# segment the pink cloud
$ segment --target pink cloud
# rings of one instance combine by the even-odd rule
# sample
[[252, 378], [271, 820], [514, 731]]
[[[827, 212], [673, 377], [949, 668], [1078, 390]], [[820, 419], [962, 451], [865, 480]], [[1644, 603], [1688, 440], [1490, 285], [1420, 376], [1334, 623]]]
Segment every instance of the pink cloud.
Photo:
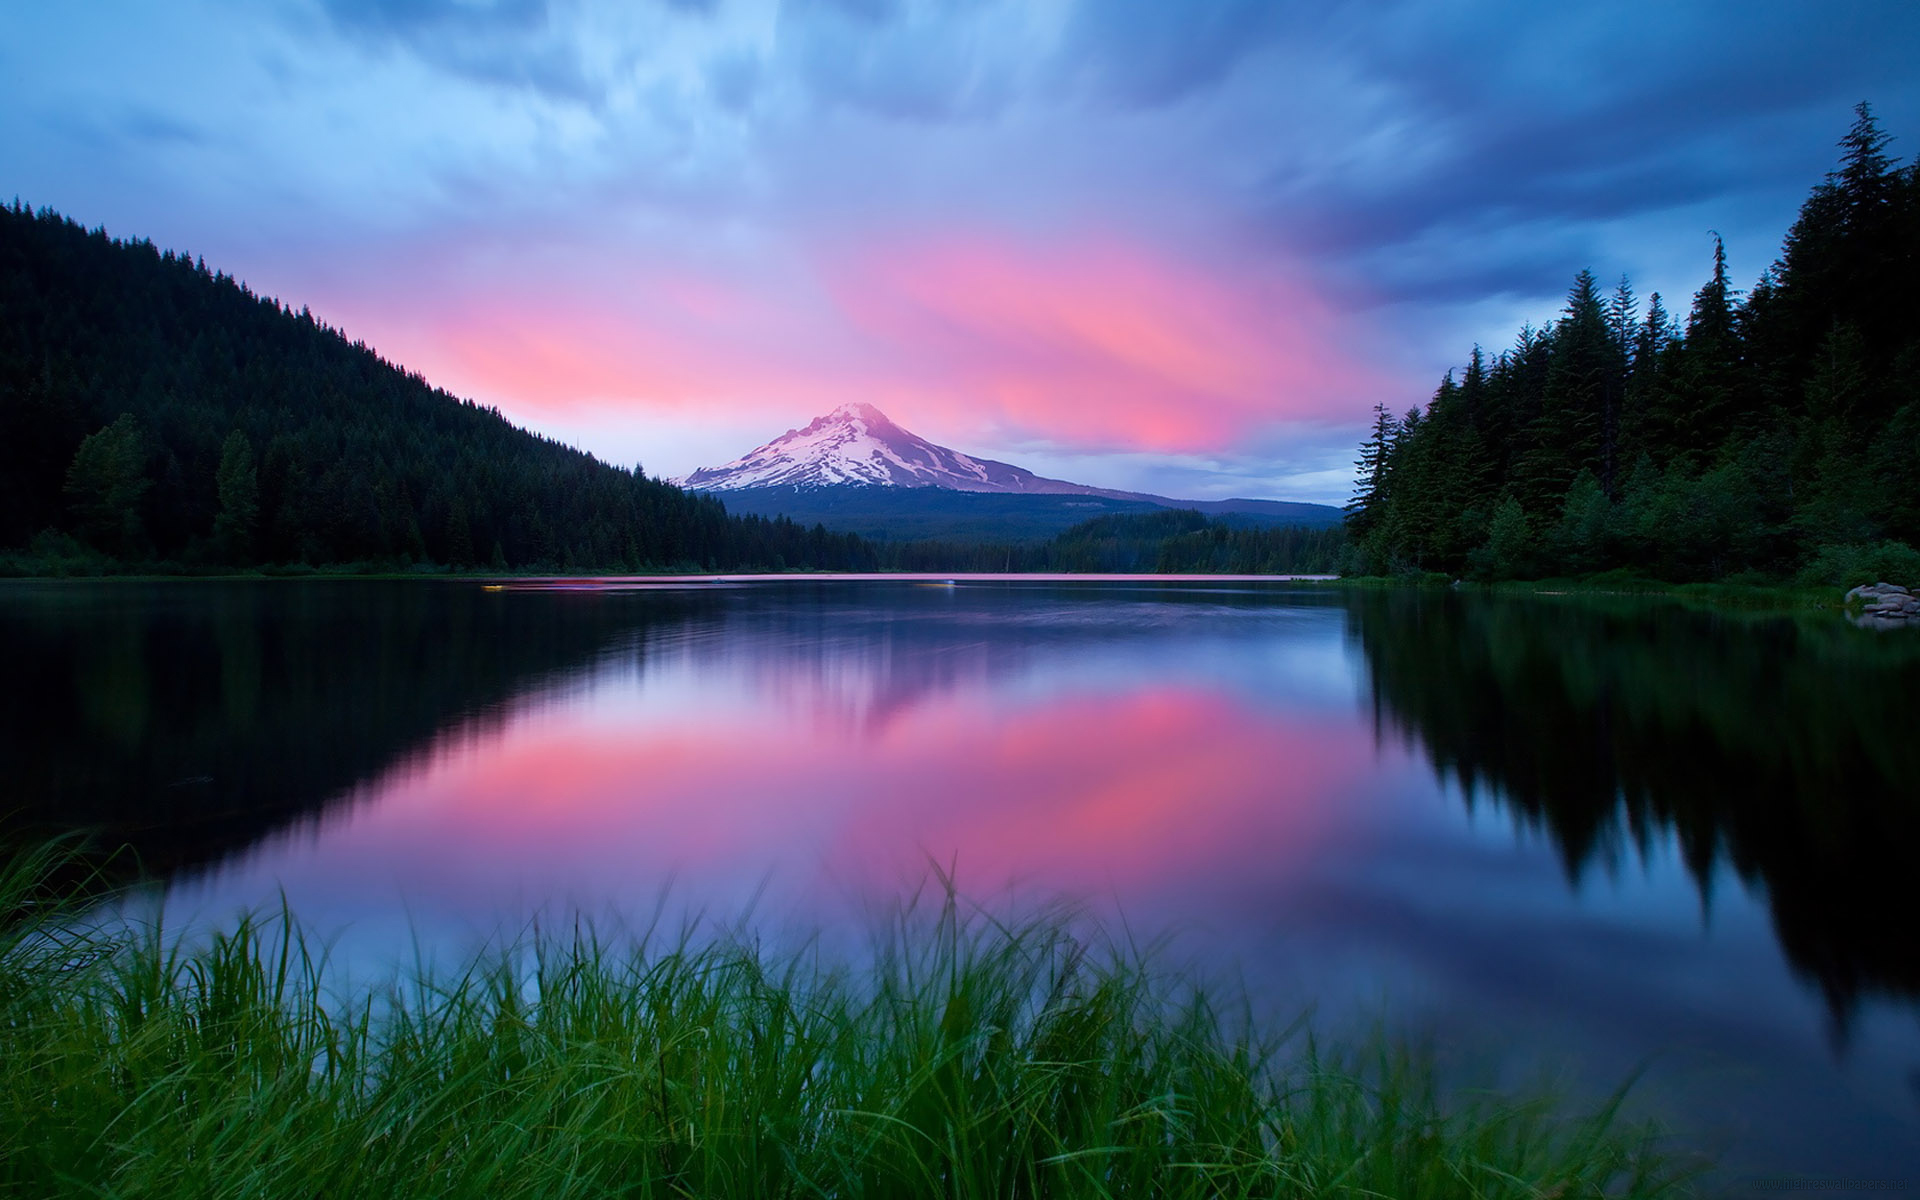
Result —
[[537, 247], [481, 264], [443, 246], [374, 272], [404, 280], [389, 291], [344, 287], [338, 301], [347, 327], [429, 379], [528, 420], [625, 411], [699, 418], [703, 411], [767, 415], [767, 434], [853, 398], [877, 403], [901, 422], [979, 453], [1011, 441], [1039, 441], [1074, 450], [1218, 452], [1282, 421], [1343, 420], [1380, 382], [1343, 350], [1340, 318], [1297, 280], [1243, 264], [1223, 268], [1117, 236], [1043, 244], [979, 231], [819, 244], [807, 255], [707, 258], [647, 253], [637, 247], [611, 247], [597, 260]]
[[1299, 283], [1202, 268], [1141, 246], [1113, 240], [1035, 247], [977, 236], [958, 236], [850, 254], [836, 273], [835, 292], [857, 326], [947, 385], [927, 389], [926, 403], [956, 425], [988, 423], [1071, 446], [1179, 452], [1225, 450], [1251, 430], [1279, 421], [1325, 418], [1351, 409], [1353, 394], [1372, 385], [1368, 373], [1341, 354], [1333, 314]]
[[562, 414], [605, 405], [669, 412], [714, 399], [731, 401], [798, 390], [819, 379], [830, 364], [795, 353], [793, 347], [819, 344], [794, 328], [794, 306], [767, 292], [767, 281], [732, 278], [727, 272], [690, 266], [632, 268], [616, 255], [601, 263], [510, 260], [479, 270], [443, 250], [391, 269], [415, 278], [371, 293], [344, 287], [336, 302], [354, 336], [369, 328], [380, 351], [455, 392], [499, 404], [512, 415]]

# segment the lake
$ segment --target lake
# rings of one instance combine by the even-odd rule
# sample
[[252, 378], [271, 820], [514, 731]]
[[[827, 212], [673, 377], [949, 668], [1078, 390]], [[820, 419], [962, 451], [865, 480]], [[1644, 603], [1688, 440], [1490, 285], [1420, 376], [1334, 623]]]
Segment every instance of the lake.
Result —
[[1763, 617], [1694, 611], [1668, 601], [1353, 591], [1276, 582], [956, 579], [638, 584], [323, 581], [12, 583], [0, 587], [0, 745], [17, 819], [130, 842], [154, 882], [125, 903], [187, 925], [287, 903], [351, 971], [377, 972], [580, 911], [612, 923], [741, 922], [779, 936], [847, 937], [937, 866], [988, 907], [1038, 905], [1065, 896], [1200, 976], [1242, 979], [1264, 1015], [1336, 1031], [1379, 1024], [1431, 1042], [1453, 1079], [1519, 1085], [1548, 1076], [1587, 1096], [1642, 1072], [1632, 1100], [1744, 1173], [1920, 1181], [1920, 966], [1911, 863], [1920, 843], [1920, 636], [1854, 629], [1835, 614]]

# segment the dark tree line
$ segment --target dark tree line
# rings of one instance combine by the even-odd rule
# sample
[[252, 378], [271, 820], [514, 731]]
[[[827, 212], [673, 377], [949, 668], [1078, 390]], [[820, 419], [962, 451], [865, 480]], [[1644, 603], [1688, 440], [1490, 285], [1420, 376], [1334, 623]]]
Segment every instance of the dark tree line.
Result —
[[927, 540], [876, 545], [876, 550], [885, 568], [907, 571], [1118, 573], [1316, 574], [1337, 572], [1347, 542], [1340, 527], [1239, 527], [1186, 509], [1103, 515], [1071, 527], [1043, 543], [998, 544]]
[[1625, 568], [1678, 580], [1747, 576], [1842, 581], [1920, 572], [1920, 361], [1920, 161], [1903, 168], [1885, 152], [1889, 141], [1863, 102], [1844, 140], [1841, 164], [1814, 190], [1785, 239], [1780, 257], [1743, 296], [1733, 287], [1717, 235], [1711, 277], [1679, 316], [1655, 293], [1642, 305], [1625, 278], [1608, 291], [1586, 270], [1576, 278], [1560, 318], [1543, 328], [1524, 327], [1512, 348], [1489, 359], [1476, 347], [1463, 372], [1448, 372], [1430, 403], [1397, 418], [1382, 405], [1360, 454], [1357, 495], [1349, 510], [1350, 571], [1435, 571], [1486, 578], [1534, 577]]
[[31, 212], [17, 202], [0, 210], [0, 548], [26, 567], [77, 559], [110, 566], [175, 567], [366, 563], [572, 570], [684, 566], [867, 569], [873, 553], [860, 539], [779, 519], [730, 516], [720, 504], [510, 425], [497, 411], [459, 400], [318, 321], [197, 262], [141, 241], [118, 241], [47, 210]]

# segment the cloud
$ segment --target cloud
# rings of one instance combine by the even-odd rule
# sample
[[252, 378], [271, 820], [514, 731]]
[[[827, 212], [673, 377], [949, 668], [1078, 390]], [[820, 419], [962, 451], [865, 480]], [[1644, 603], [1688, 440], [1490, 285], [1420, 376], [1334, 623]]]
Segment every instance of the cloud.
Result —
[[[1920, 10], [1898, 6], [1836, 6], [1830, 20], [1808, 21], [1805, 9], [1777, 5], [1685, 6], [1601, 19], [1533, 6], [1491, 5], [1463, 17], [1458, 10], [1409, 10], [1368, 37], [1350, 29], [1337, 38], [1355, 78], [1378, 81], [1387, 100], [1373, 116], [1375, 128], [1399, 127], [1410, 151], [1330, 175], [1298, 170], [1284, 158], [1263, 181], [1264, 222], [1280, 236], [1314, 245], [1333, 269], [1365, 277], [1391, 298], [1466, 300], [1533, 278], [1537, 288], [1601, 257], [1623, 257], [1622, 235], [1639, 240], [1661, 215], [1762, 193], [1777, 198], [1770, 238], [1785, 232], [1784, 208], [1811, 187], [1823, 162], [1808, 157], [1844, 126], [1847, 108], [1864, 88], [1915, 99], [1907, 65], [1920, 38]], [[1403, 275], [1395, 256], [1408, 247], [1423, 258], [1444, 243], [1457, 247], [1450, 268]], [[1572, 256], [1555, 271], [1541, 270], [1542, 249], [1556, 244]], [[1516, 227], [1533, 231], [1528, 240], [1505, 236]]]
[[1124, 104], [1151, 106], [1174, 103], [1220, 83], [1280, 31], [1312, 19], [1308, 4], [1298, 8], [1259, 0], [1191, 0], [1178, 4], [1155, 0], [1102, 0], [1077, 4], [1052, 66], [1067, 82]]
[[1337, 410], [1369, 374], [1338, 351], [1331, 312], [1283, 278], [1253, 278], [1182, 262], [1150, 247], [1110, 238], [1030, 245], [959, 230], [920, 242], [867, 247], [832, 265], [831, 288], [856, 327], [910, 368], [917, 399], [952, 424], [1080, 446], [1173, 452], [1222, 449], [1274, 420], [1306, 418]]
[[777, 42], [782, 64], [803, 86], [807, 94], [831, 106], [845, 106], [870, 115], [922, 123], [981, 120], [1001, 113], [1022, 93], [1038, 11], [1010, 0], [890, 2], [886, 0], [799, 0], [781, 7]]
[[335, 28], [349, 36], [380, 46], [400, 49], [441, 68], [492, 84], [526, 87], [546, 95], [579, 101], [596, 100], [602, 93], [557, 26], [548, 0], [320, 0], [322, 9]]
[[655, 0], [635, 5], [607, 0], [317, 0], [328, 26], [349, 40], [385, 52], [404, 54], [452, 75], [493, 86], [523, 89], [551, 100], [603, 107], [631, 87], [643, 64], [673, 50], [672, 25], [712, 24], [721, 11], [717, 0]]
[[458, 32], [465, 33], [523, 33], [546, 26], [549, 19], [549, 0], [364, 0], [321, 0], [324, 8], [339, 26], [412, 37]]
[[643, 268], [626, 247], [607, 247], [608, 263], [537, 246], [486, 267], [487, 288], [469, 285], [460, 256], [450, 249], [404, 263], [412, 287], [373, 305], [343, 297], [349, 328], [382, 330], [378, 348], [443, 383], [552, 423], [612, 405], [658, 413], [718, 407], [791, 423], [855, 397], [876, 402], [910, 426], [984, 452], [1009, 442], [1083, 451], [1221, 452], [1247, 443], [1276, 423], [1331, 420], [1380, 381], [1341, 350], [1337, 316], [1283, 276], [1222, 270], [1115, 236], [1029, 243], [990, 229], [964, 229], [899, 241], [830, 243], [777, 266], [759, 255], [655, 250]]
[[757, 55], [743, 52], [730, 52], [718, 55], [706, 64], [705, 75], [708, 92], [721, 107], [730, 112], [739, 113], [747, 108], [760, 88], [763, 76], [763, 62]]
[[129, 139], [147, 143], [167, 143], [195, 146], [205, 144], [209, 139], [206, 130], [198, 123], [181, 120], [165, 113], [150, 109], [140, 109], [127, 114], [119, 124], [120, 131]]

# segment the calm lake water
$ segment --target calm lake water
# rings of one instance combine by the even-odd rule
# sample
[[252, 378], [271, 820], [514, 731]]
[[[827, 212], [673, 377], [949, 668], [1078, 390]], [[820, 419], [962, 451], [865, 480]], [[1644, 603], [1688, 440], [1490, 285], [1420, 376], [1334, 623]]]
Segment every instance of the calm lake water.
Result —
[[1588, 1093], [1646, 1069], [1635, 1099], [1743, 1172], [1920, 1181], [1920, 953], [1912, 868], [1920, 843], [1920, 636], [1857, 631], [1839, 619], [1716, 617], [1665, 603], [1357, 593], [1260, 583], [804, 582], [732, 586], [505, 588], [451, 582], [0, 585], [0, 750], [13, 806], [29, 821], [93, 827], [131, 842], [163, 884], [143, 897], [183, 922], [288, 903], [350, 963], [454, 951], [573, 908], [636, 923], [693, 912], [835, 937], [942, 863], [969, 895], [1005, 905], [1068, 895], [1146, 938], [1169, 932], [1168, 961], [1245, 979], [1261, 1007], [1334, 1029], [1376, 1021], [1431, 1039], [1457, 1079], [1521, 1083], [1548, 1069]]

